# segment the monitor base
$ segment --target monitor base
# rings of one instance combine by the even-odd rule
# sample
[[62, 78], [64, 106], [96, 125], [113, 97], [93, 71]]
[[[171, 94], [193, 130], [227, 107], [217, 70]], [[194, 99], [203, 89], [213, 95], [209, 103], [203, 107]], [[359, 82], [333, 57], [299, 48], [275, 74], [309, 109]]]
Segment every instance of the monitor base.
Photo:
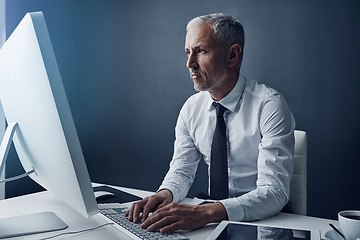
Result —
[[53, 231], [66, 229], [68, 227], [58, 216], [51, 212], [42, 212], [38, 213], [0, 219], [0, 239], [5, 238], [14, 237], [32, 234], [48, 232]]

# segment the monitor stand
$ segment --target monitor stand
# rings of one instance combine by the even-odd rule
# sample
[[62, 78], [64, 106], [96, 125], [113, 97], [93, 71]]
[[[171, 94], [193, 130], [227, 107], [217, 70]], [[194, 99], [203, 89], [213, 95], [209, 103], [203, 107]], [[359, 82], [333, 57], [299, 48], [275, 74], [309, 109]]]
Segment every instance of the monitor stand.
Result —
[[[8, 154], [15, 132], [18, 127], [18, 123], [16, 122], [12, 122], [10, 123], [9, 123], [4, 134], [3, 139], [0, 146], [0, 173], [2, 173], [3, 172], [5, 168], [5, 164]], [[29, 175], [36, 172], [33, 168], [32, 170], [18, 176], [13, 177], [6, 179], [6, 178], [0, 181], [0, 183], [13, 181], [16, 180], [20, 179]]]
[[[31, 234], [60, 230], [66, 229], [68, 226], [57, 216], [51, 212], [41, 212], [32, 214], [18, 216], [5, 218], [0, 219], [0, 239], [5, 238], [21, 236]], [[10, 146], [15, 132], [18, 126], [18, 123], [9, 123], [4, 135], [0, 148], [0, 173], [3, 171]], [[26, 176], [34, 172], [34, 170], [29, 171], [29, 172], [16, 177], [11, 178], [2, 180], [2, 182], [6, 182], [14, 180], [21, 178], [20, 176]]]

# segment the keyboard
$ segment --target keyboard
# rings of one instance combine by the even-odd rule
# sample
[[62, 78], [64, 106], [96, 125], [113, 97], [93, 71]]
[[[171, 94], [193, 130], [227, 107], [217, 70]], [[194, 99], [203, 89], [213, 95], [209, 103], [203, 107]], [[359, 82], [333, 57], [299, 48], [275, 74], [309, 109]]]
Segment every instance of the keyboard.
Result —
[[159, 232], [149, 232], [145, 229], [141, 228], [139, 223], [130, 222], [124, 215], [128, 209], [128, 208], [123, 205], [119, 203], [102, 203], [98, 204], [99, 212], [106, 217], [114, 222], [121, 227], [126, 230], [128, 235], [133, 237], [134, 239], [149, 240], [158, 240], [156, 239], [163, 240], [188, 240], [190, 239], [178, 233], [167, 234], [163, 234]]

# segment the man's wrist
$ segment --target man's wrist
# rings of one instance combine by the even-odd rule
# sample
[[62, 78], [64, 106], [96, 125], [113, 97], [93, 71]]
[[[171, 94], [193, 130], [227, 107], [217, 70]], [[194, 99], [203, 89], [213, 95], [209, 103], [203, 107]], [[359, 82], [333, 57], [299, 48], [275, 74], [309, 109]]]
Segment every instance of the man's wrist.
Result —
[[161, 189], [157, 191], [157, 194], [161, 194], [170, 202], [172, 202], [173, 198], [173, 196], [172, 192], [168, 189], [164, 188], [165, 189]]
[[[222, 203], [218, 202], [214, 203], [208, 204], [208, 208], [209, 207], [207, 212], [208, 216], [207, 216], [209, 221], [207, 222], [221, 222], [222, 220], [226, 220], [228, 219], [227, 212], [225, 208]], [[206, 203], [204, 206], [207, 205]]]

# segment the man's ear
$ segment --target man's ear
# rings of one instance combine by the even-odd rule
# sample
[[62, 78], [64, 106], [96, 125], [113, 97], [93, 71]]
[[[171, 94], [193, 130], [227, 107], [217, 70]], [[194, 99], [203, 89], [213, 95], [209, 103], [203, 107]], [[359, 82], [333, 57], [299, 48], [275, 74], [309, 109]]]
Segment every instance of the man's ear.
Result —
[[242, 49], [240, 45], [238, 44], [233, 44], [227, 51], [227, 56], [226, 54], [227, 60], [227, 66], [229, 67], [233, 67], [237, 65], [240, 60], [240, 56]]

